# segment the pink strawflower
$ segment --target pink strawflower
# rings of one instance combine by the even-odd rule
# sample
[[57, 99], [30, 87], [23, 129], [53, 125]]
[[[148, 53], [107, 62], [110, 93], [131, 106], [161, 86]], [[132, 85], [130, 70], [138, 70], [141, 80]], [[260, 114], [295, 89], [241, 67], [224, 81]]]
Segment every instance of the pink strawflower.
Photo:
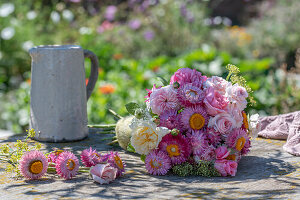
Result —
[[42, 177], [47, 171], [48, 166], [48, 162], [46, 157], [42, 152], [35, 150], [27, 152], [21, 157], [21, 158], [19, 162], [19, 169], [21, 174], [27, 179], [38, 179]]
[[225, 159], [228, 155], [229, 157], [230, 152], [228, 150], [226, 146], [222, 145], [223, 146], [219, 146], [215, 151], [216, 157], [216, 159]]
[[66, 179], [70, 179], [74, 177], [76, 175], [79, 168], [79, 162], [77, 157], [72, 153], [68, 151], [64, 151], [66, 152], [61, 153], [57, 159], [56, 162], [56, 166], [55, 166], [57, 174], [59, 174], [62, 178]]
[[249, 152], [250, 144], [250, 139], [247, 133], [244, 129], [233, 129], [232, 132], [231, 132], [228, 134], [225, 142], [228, 147], [236, 150], [242, 153], [243, 154], [245, 154]]
[[227, 107], [229, 102], [225, 96], [221, 94], [216, 90], [212, 87], [208, 87], [210, 88], [206, 89], [205, 94], [206, 95], [203, 101], [205, 105], [207, 111], [210, 115], [214, 116], [220, 113], [225, 112], [226, 112]]
[[146, 157], [145, 162], [145, 166], [148, 172], [153, 175], [165, 175], [171, 167], [171, 160], [167, 153], [163, 151], [160, 151], [156, 149], [152, 150], [151, 150], [149, 154]]
[[186, 107], [181, 113], [181, 124], [183, 128], [184, 129], [188, 131], [186, 132], [196, 131], [202, 129], [203, 129], [207, 126], [209, 119], [209, 117], [205, 110], [202, 106], [195, 106], [191, 107]]
[[214, 166], [222, 176], [228, 176], [226, 175], [235, 176], [237, 170], [237, 166], [238, 166], [237, 162], [230, 160], [222, 159], [220, 160], [216, 160]]
[[177, 98], [176, 92], [174, 88], [172, 86], [168, 85], [168, 86], [157, 89], [152, 92], [150, 96], [150, 107], [153, 113], [156, 114], [160, 115], [163, 112], [167, 110], [179, 110], [180, 107], [179, 102]]
[[198, 87], [196, 86], [200, 84], [194, 83], [188, 83], [186, 84], [181, 86], [178, 90], [177, 96], [180, 103], [184, 106], [190, 106], [197, 105], [201, 104], [205, 96], [205, 92]]
[[189, 142], [189, 140], [183, 136], [184, 135], [179, 134], [176, 136], [170, 135], [172, 134], [168, 134], [164, 136], [158, 146], [159, 150], [167, 152], [169, 156], [171, 159], [171, 163], [175, 165], [178, 164], [185, 162], [190, 155], [191, 153], [191, 148]]
[[49, 154], [48, 158], [48, 162], [52, 162], [54, 165], [56, 162], [56, 160], [60, 154], [61, 152], [62, 154], [63, 150], [57, 149], [53, 151]]
[[188, 134], [188, 139], [189, 139], [193, 155], [194, 154], [199, 156], [203, 154], [206, 148], [208, 148], [209, 145], [207, 139], [206, 141], [205, 131], [203, 130], [199, 130], [201, 131], [192, 131], [192, 133]]
[[101, 156], [95, 149], [94, 151], [91, 147], [88, 149], [83, 150], [80, 156], [81, 158], [82, 163], [87, 167], [95, 166], [95, 165], [100, 163], [101, 161]]
[[109, 153], [105, 155], [104, 154], [102, 161], [107, 162], [113, 167], [117, 169], [117, 177], [122, 176], [124, 174], [126, 165], [125, 166], [125, 162], [121, 160], [120, 156], [119, 156], [118, 152], [113, 152], [113, 151]]
[[171, 130], [175, 128], [179, 129], [180, 123], [180, 115], [177, 114], [177, 110], [167, 110], [163, 112], [162, 112], [160, 116], [160, 122], [159, 126], [161, 127], [165, 127]]
[[180, 85], [181, 86], [187, 83], [191, 83], [198, 82], [200, 85], [197, 86], [201, 87], [203, 82], [206, 81], [207, 78], [205, 76], [201, 76], [201, 72], [196, 71], [198, 70], [187, 68], [181, 68], [177, 70], [171, 78], [170, 81], [170, 85], [171, 85], [176, 82], [178, 82]]

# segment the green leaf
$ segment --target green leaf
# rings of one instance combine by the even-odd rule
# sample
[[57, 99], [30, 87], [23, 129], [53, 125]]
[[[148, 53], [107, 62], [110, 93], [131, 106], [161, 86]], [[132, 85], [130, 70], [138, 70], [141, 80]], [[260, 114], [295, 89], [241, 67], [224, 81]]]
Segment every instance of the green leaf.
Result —
[[139, 104], [132, 102], [125, 105], [125, 106], [128, 112], [129, 113], [133, 115], [135, 114], [135, 110], [141, 108], [141, 106]]
[[130, 152], [135, 153], [135, 149], [131, 144], [130, 142], [127, 147], [127, 151]]
[[165, 86], [169, 85], [169, 82], [161, 76], [158, 76], [158, 77], [163, 84]]
[[146, 155], [142, 154], [141, 157], [140, 157], [143, 162], [145, 162]]

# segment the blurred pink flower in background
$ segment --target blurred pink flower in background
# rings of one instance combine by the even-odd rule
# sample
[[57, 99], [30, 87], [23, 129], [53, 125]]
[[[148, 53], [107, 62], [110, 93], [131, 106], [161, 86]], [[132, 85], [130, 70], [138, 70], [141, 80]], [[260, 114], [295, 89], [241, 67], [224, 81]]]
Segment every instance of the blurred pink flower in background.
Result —
[[113, 5], [110, 6], [109, 5], [106, 9], [104, 17], [108, 20], [111, 21], [113, 21], [115, 17], [115, 15], [117, 11], [117, 7]]
[[112, 30], [114, 28], [114, 24], [108, 21], [105, 21], [97, 28], [97, 32], [100, 34], [108, 30]]

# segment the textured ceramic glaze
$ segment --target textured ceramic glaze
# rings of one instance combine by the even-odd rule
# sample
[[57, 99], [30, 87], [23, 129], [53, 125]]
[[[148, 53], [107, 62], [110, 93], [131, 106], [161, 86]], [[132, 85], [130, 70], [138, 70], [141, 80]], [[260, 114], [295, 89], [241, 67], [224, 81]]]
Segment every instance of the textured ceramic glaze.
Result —
[[[35, 139], [42, 141], [55, 142], [62, 142], [80, 140], [88, 136], [87, 117], [87, 113], [86, 102], [92, 91], [96, 82], [98, 75], [98, 61], [95, 55], [91, 51], [83, 50], [80, 46], [72, 45], [64, 45], [62, 46], [40, 46], [30, 49], [29, 52], [32, 58], [31, 77], [31, 102], [30, 107], [31, 111], [30, 118], [30, 128], [34, 128], [37, 133]], [[91, 57], [92, 64], [92, 68], [88, 86], [86, 90], [84, 62], [84, 57]]]

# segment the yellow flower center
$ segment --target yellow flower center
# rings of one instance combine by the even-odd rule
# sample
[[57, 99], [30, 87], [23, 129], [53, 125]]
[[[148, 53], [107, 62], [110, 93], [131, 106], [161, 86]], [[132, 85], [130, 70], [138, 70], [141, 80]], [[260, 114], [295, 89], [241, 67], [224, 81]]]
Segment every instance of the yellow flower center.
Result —
[[60, 154], [61, 152], [62, 154], [63, 150], [56, 150], [55, 153], [56, 156], [59, 156]]
[[152, 168], [156, 168], [156, 169], [162, 166], [162, 164], [156, 160], [152, 160], [151, 159], [150, 164]]
[[236, 160], [236, 155], [234, 154], [230, 155], [225, 158], [228, 160]]
[[174, 144], [171, 144], [167, 146], [166, 149], [170, 157], [177, 156], [181, 155], [180, 154], [179, 149], [178, 151], [178, 146]]
[[91, 155], [95, 155], [98, 160], [102, 159], [101, 158], [99, 154], [98, 153], [94, 153]]
[[204, 126], [205, 122], [205, 118], [202, 115], [198, 113], [194, 113], [190, 118], [189, 121], [190, 127], [195, 130], [199, 130], [200, 129]]
[[238, 139], [236, 143], [236, 149], [239, 151], [241, 151], [245, 144], [246, 140], [244, 137], [242, 137]]
[[115, 155], [114, 158], [115, 162], [119, 169], [123, 169], [124, 167], [122, 161], [119, 156]]
[[32, 161], [29, 166], [29, 171], [33, 174], [38, 174], [42, 172], [43, 168], [43, 163], [39, 160], [35, 160], [37, 161]]
[[247, 117], [246, 112], [243, 111], [242, 113], [243, 119], [243, 124], [246, 129], [249, 129], [249, 126]]
[[71, 171], [75, 168], [76, 164], [75, 164], [74, 160], [70, 159], [67, 161], [67, 166], [70, 171]]

